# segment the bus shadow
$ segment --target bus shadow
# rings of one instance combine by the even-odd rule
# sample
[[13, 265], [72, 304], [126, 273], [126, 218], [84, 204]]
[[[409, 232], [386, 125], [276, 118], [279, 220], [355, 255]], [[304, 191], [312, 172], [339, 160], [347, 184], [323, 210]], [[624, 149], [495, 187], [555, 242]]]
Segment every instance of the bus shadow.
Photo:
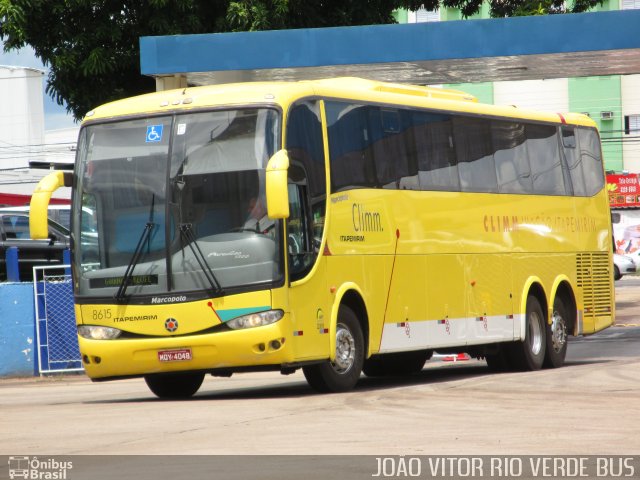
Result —
[[[304, 380], [288, 381], [272, 385], [260, 385], [219, 390], [214, 390], [215, 384], [207, 383], [206, 378], [203, 387], [194, 397], [185, 400], [165, 399], [155, 398], [150, 391], [148, 396], [136, 398], [129, 398], [87, 401], [86, 404], [113, 404], [182, 401], [196, 402], [217, 400], [221, 401], [230, 400], [261, 400], [309, 397], [319, 395]], [[435, 385], [469, 379], [478, 379], [513, 374], [527, 374], [527, 372], [515, 372], [511, 371], [499, 372], [490, 370], [483, 361], [470, 364], [456, 364], [429, 366], [418, 373], [404, 376], [374, 377], [362, 375], [353, 392], [366, 392], [423, 385]], [[615, 360], [607, 359], [577, 359], [567, 361], [563, 368], [609, 363]]]

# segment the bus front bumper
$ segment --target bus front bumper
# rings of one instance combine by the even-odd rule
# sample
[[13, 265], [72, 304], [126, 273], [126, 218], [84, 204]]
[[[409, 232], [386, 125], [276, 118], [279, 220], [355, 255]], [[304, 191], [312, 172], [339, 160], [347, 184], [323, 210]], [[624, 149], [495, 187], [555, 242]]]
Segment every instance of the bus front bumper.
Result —
[[162, 373], [186, 371], [210, 371], [248, 367], [273, 366], [291, 363], [293, 359], [293, 350], [290, 339], [288, 316], [274, 324], [255, 328], [208, 334], [136, 339], [90, 340], [79, 336], [79, 345], [85, 371], [91, 379], [102, 380]]

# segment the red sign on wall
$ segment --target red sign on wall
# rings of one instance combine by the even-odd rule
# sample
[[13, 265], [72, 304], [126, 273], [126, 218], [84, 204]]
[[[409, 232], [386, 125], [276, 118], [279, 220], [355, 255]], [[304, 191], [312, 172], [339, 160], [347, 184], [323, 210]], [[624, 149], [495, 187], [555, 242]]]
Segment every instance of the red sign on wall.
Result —
[[607, 174], [607, 191], [608, 191], [610, 207], [624, 208], [625, 207], [640, 207], [640, 175], [636, 174]]

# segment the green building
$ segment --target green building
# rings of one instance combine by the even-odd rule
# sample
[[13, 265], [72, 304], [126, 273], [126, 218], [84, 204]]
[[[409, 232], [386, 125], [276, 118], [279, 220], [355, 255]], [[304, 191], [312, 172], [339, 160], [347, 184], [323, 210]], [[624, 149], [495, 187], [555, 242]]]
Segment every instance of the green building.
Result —
[[[473, 94], [482, 102], [559, 112], [568, 111], [585, 113], [595, 120], [601, 133], [606, 170], [621, 172], [640, 173], [640, 75], [591, 77], [542, 79], [534, 80], [455, 84], [446, 84], [442, 87], [459, 89]], [[398, 11], [397, 16], [398, 23], [408, 23], [446, 21], [463, 21], [460, 10], [447, 8], [436, 11]], [[594, 11], [603, 11], [633, 9], [640, 9], [640, 0], [606, 0]], [[484, 3], [479, 13], [469, 18], [476, 19], [489, 18], [489, 5]]]

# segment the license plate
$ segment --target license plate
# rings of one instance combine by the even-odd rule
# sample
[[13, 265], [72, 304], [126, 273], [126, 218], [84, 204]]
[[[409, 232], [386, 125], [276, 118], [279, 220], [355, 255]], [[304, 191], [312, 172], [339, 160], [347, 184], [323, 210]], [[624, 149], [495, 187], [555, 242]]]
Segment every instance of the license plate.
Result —
[[173, 362], [188, 361], [192, 360], [192, 353], [191, 349], [175, 349], [177, 350], [172, 350], [158, 351], [158, 358], [160, 362]]

